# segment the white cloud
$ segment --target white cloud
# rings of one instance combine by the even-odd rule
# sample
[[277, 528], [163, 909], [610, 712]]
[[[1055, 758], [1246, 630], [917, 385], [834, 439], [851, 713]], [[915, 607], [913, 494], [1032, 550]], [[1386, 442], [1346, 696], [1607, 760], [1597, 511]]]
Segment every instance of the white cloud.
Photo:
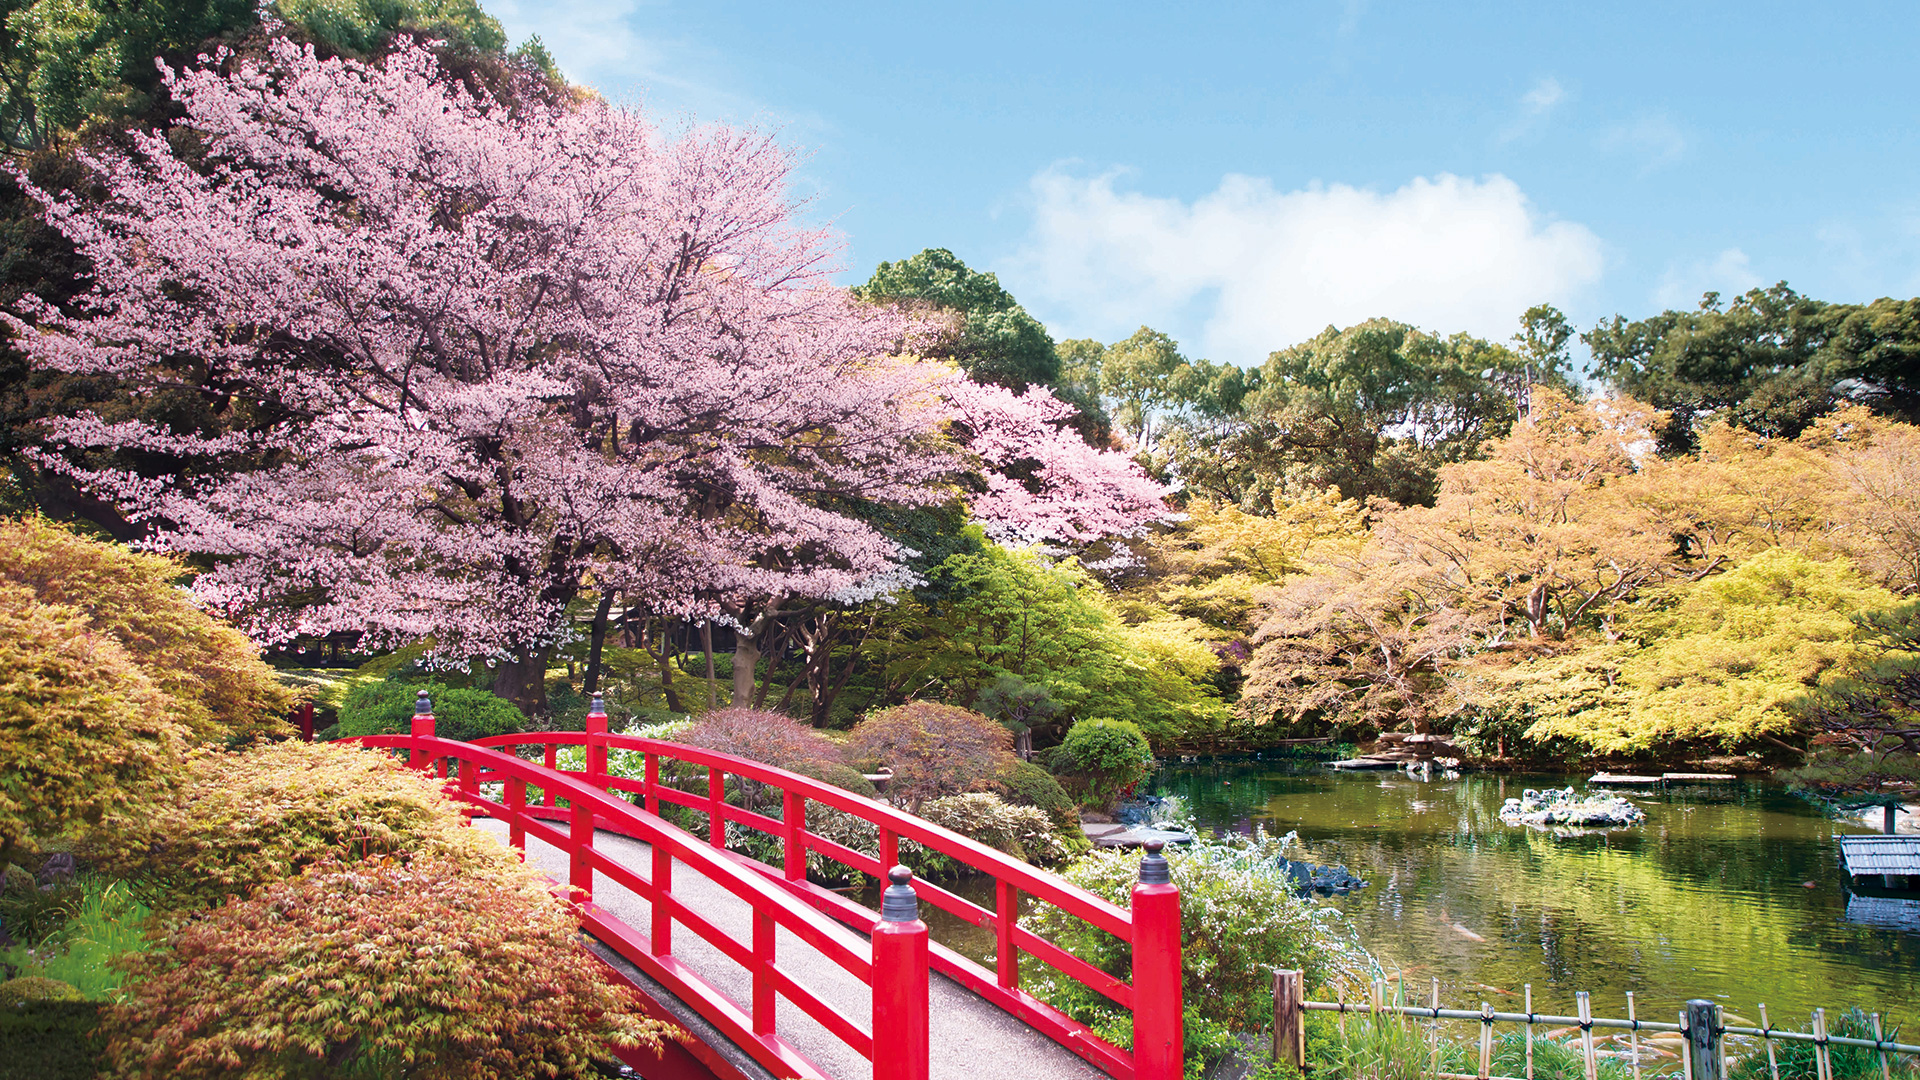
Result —
[[1542, 116], [1549, 112], [1563, 100], [1565, 93], [1563, 88], [1556, 79], [1549, 77], [1539, 81], [1522, 97], [1521, 102], [1524, 113], [1531, 117]]
[[1575, 223], [1543, 221], [1515, 182], [1497, 174], [1478, 181], [1446, 174], [1416, 179], [1390, 193], [1320, 183], [1291, 193], [1277, 191], [1264, 179], [1229, 174], [1214, 192], [1190, 203], [1115, 190], [1116, 172], [1085, 179], [1053, 167], [1034, 177], [1035, 219], [1024, 248], [1000, 269], [1010, 288], [1065, 334], [1115, 340], [1142, 324], [1199, 337], [1184, 343], [1192, 354], [1244, 364], [1260, 362], [1272, 350], [1307, 339], [1325, 328], [1383, 315], [1444, 332], [1463, 330], [1504, 340], [1525, 308], [1548, 300], [1562, 305], [1601, 276], [1602, 244], [1590, 230]]
[[1753, 270], [1748, 255], [1737, 247], [1724, 250], [1711, 260], [1696, 260], [1689, 263], [1669, 265], [1653, 295], [1653, 303], [1664, 309], [1692, 309], [1707, 291], [1719, 292], [1723, 302], [1764, 283]]
[[1499, 133], [1499, 142], [1510, 142], [1527, 134], [1548, 117], [1566, 97], [1566, 91], [1554, 77], [1547, 77], [1538, 81], [1520, 98], [1518, 115]]
[[624, 77], [656, 67], [661, 57], [634, 31], [629, 20], [638, 8], [637, 0], [568, 0], [564, 4], [536, 0], [491, 0], [487, 11], [498, 19], [515, 44], [536, 33], [570, 81], [591, 84], [609, 76]]
[[1688, 143], [1685, 133], [1666, 115], [1654, 114], [1641, 117], [1631, 123], [1611, 128], [1600, 137], [1599, 143], [1602, 149], [1625, 154], [1640, 159], [1640, 174], [1645, 175], [1677, 160], [1685, 153]]

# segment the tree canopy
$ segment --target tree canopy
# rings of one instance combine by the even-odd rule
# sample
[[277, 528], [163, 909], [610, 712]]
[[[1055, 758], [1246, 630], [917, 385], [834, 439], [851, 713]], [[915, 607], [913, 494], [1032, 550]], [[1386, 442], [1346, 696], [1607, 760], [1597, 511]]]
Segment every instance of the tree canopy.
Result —
[[1061, 371], [1051, 335], [1000, 284], [995, 274], [973, 271], [948, 249], [930, 248], [902, 261], [880, 263], [866, 284], [852, 290], [862, 299], [930, 310], [953, 321], [943, 338], [928, 351], [928, 355], [951, 358], [972, 378], [1022, 392], [1032, 385], [1053, 386]]

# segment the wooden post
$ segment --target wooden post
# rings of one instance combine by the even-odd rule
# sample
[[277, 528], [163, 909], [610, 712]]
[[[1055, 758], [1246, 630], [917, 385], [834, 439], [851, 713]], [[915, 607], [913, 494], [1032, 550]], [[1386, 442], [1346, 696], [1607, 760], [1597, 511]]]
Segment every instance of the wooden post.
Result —
[[607, 782], [607, 749], [605, 741], [608, 731], [608, 719], [605, 709], [603, 696], [596, 693], [592, 698], [590, 710], [585, 719], [586, 759], [587, 782], [604, 788]]
[[709, 778], [707, 803], [709, 816], [709, 841], [711, 846], [725, 850], [727, 845], [726, 822], [722, 809], [725, 798], [725, 783], [723, 770], [717, 766], [711, 766], [709, 770]]
[[1688, 1047], [1691, 1061], [1691, 1080], [1724, 1080], [1724, 1055], [1721, 1044], [1721, 1028], [1718, 1005], [1713, 1000], [1693, 999], [1687, 1002]]
[[1479, 1039], [1478, 1077], [1484, 1080], [1491, 1075], [1492, 1045], [1492, 1012], [1489, 1002], [1481, 1001], [1481, 1027]]
[[594, 814], [591, 806], [579, 800], [574, 800], [571, 808], [570, 853], [570, 884], [577, 890], [576, 899], [583, 904], [591, 901], [594, 875], [591, 858], [594, 829]]
[[888, 873], [889, 886], [883, 891], [880, 917], [872, 935], [872, 1072], [873, 1080], [927, 1080], [930, 1068], [930, 1041], [928, 927], [918, 916], [917, 898], [912, 888], [912, 874], [905, 866], [894, 866]]
[[1439, 1026], [1440, 990], [1438, 977], [1433, 977], [1431, 981], [1431, 989], [1430, 1006], [1433, 1011], [1433, 1018], [1429, 1026], [1430, 1058], [1430, 1072], [1438, 1074], [1440, 1064], [1440, 1043]]
[[1763, 1035], [1768, 1057], [1770, 1080], [1779, 1080], [1779, 1076], [1776, 1050], [1771, 1038], [1771, 1027], [1765, 1004], [1761, 1003], [1759, 1007], [1759, 1013]]
[[1883, 1028], [1880, 1014], [1876, 1012], [1871, 1015], [1872, 1028], [1876, 1044], [1876, 1048], [1883, 1075], [1883, 1080], [1891, 1080], [1890, 1065], [1884, 1045], [1884, 1040]]
[[1274, 987], [1274, 1016], [1273, 1059], [1276, 1063], [1284, 1062], [1303, 1072], [1305, 1067], [1303, 1009], [1304, 995], [1303, 972], [1299, 970], [1283, 970], [1275, 972]]
[[1183, 1029], [1181, 912], [1179, 890], [1172, 882], [1169, 864], [1162, 854], [1163, 841], [1149, 841], [1131, 897], [1133, 931], [1134, 1061], [1136, 1080], [1179, 1080], [1184, 1074], [1184, 1036]]
[[1834, 1080], [1829, 1053], [1828, 1033], [1824, 1008], [1819, 1008], [1814, 1011], [1813, 1024], [1813, 1033], [1815, 1037], [1815, 1051], [1818, 1080]]
[[[413, 738], [432, 738], [435, 734], [435, 719], [432, 709], [432, 704], [428, 692], [423, 689], [417, 692], [415, 710], [412, 718], [410, 733]], [[422, 769], [428, 761], [426, 752], [422, 749], [414, 748], [409, 750], [409, 766], [414, 769]]]
[[1018, 918], [1018, 891], [1011, 882], [1001, 879], [996, 881], [996, 905], [995, 922], [996, 944], [996, 979], [999, 986], [1008, 989], [1017, 989], [1019, 985], [1019, 959], [1014, 934]]
[[1597, 1080], [1597, 1063], [1593, 1043], [1590, 992], [1580, 991], [1575, 994], [1581, 1031], [1585, 1076], [1585, 1080]]
[[1525, 1080], [1534, 1080], [1534, 1041], [1533, 1022], [1534, 1012], [1532, 1000], [1531, 983], [1524, 986], [1526, 1019], [1525, 1032]]
[[1626, 997], [1628, 1019], [1631, 1026], [1629, 1030], [1630, 1045], [1633, 1064], [1633, 1070], [1634, 1080], [1641, 1080], [1640, 1044], [1638, 1038], [1638, 1028], [1635, 1007], [1634, 992], [1628, 990]]
[[782, 819], [783, 847], [783, 876], [791, 881], [805, 880], [807, 871], [806, 830], [806, 800], [800, 793], [786, 790], [783, 794]]

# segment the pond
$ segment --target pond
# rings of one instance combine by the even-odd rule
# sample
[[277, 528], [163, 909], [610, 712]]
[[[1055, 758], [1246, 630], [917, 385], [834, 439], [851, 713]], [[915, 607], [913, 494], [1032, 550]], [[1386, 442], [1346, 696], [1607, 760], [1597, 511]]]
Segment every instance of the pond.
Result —
[[1397, 772], [1340, 773], [1309, 762], [1237, 761], [1171, 764], [1155, 778], [1155, 791], [1186, 797], [1204, 829], [1297, 834], [1312, 862], [1345, 864], [1370, 886], [1326, 901], [1347, 914], [1361, 942], [1391, 971], [1400, 970], [1423, 1001], [1435, 976], [1448, 1007], [1517, 1009], [1524, 984], [1533, 984], [1536, 1010], [1572, 1013], [1574, 991], [1590, 990], [1597, 1015], [1625, 1016], [1625, 991], [1634, 991], [1642, 1019], [1672, 1020], [1687, 997], [1719, 998], [1728, 1011], [1753, 1020], [1762, 1002], [1776, 1023], [1804, 1023], [1813, 1007], [1878, 1009], [1911, 1034], [1920, 1033], [1920, 900], [1850, 896], [1838, 859], [1837, 835], [1872, 829], [1827, 819], [1776, 784], [1757, 781], [1628, 794], [1648, 815], [1643, 826], [1565, 837], [1500, 823], [1496, 811], [1524, 788], [1586, 784], [1564, 777], [1475, 774], [1422, 781]]

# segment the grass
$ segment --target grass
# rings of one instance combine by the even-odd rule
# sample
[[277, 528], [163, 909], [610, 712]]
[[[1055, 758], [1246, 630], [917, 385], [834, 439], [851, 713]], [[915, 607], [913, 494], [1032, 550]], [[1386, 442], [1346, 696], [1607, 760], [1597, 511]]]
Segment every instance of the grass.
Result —
[[115, 958], [146, 948], [143, 925], [151, 913], [149, 908], [135, 899], [127, 882], [89, 875], [75, 883], [80, 896], [70, 920], [34, 944], [16, 946], [0, 953], [0, 964], [16, 969], [16, 975], [46, 977], [73, 985], [87, 1000], [108, 1001], [120, 988], [123, 975], [110, 964]]

